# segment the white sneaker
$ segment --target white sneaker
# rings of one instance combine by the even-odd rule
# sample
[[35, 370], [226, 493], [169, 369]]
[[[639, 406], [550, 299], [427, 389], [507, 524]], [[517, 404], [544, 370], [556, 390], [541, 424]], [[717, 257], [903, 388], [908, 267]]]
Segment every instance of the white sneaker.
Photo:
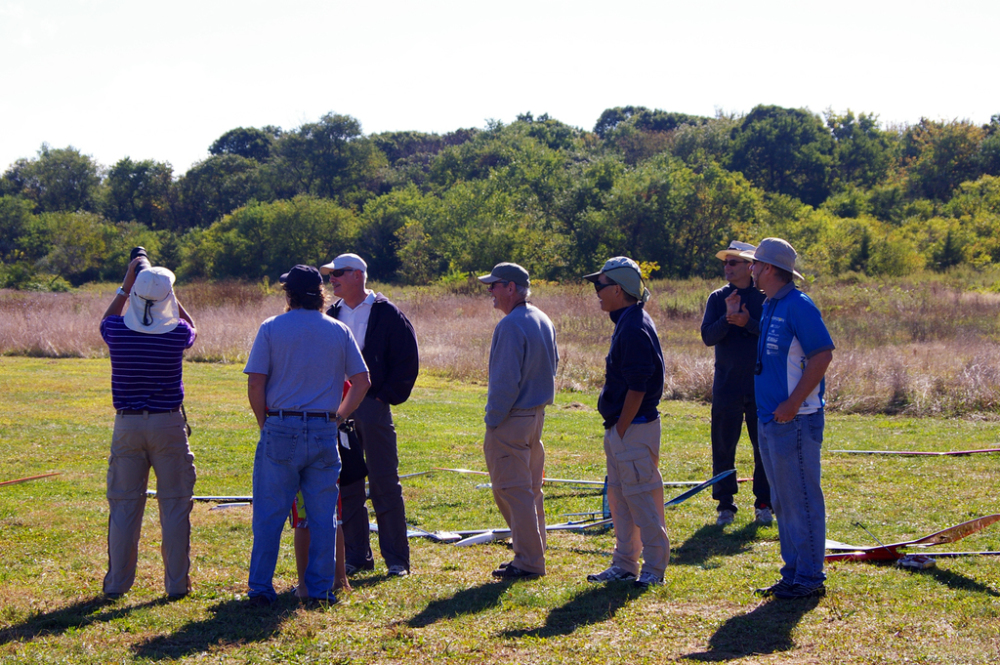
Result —
[[388, 567], [387, 574], [391, 577], [405, 577], [409, 575], [409, 570], [405, 566], [399, 565], [393, 565]]
[[649, 572], [642, 572], [633, 584], [637, 587], [646, 588], [650, 586], [658, 586], [663, 584], [663, 579]]
[[770, 525], [774, 520], [774, 516], [772, 510], [766, 506], [762, 508], [756, 508], [755, 513], [755, 518], [757, 522], [763, 525]]
[[733, 523], [735, 518], [735, 512], [727, 509], [719, 511], [716, 523], [719, 526], [724, 526]]
[[627, 581], [635, 581], [637, 576], [617, 566], [613, 565], [607, 569], [597, 574], [592, 574], [587, 576], [587, 581], [592, 582]]

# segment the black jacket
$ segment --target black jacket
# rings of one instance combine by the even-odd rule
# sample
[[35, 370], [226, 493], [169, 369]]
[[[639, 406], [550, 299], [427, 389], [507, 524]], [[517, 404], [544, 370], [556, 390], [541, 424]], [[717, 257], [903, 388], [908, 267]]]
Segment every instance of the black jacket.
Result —
[[[408, 399], [418, 374], [419, 364], [417, 340], [412, 325], [403, 313], [379, 292], [372, 306], [365, 336], [362, 354], [368, 367], [371, 386], [366, 396], [378, 399], [390, 405], [401, 404]], [[339, 300], [327, 310], [327, 315], [336, 318], [343, 300]]]
[[[745, 289], [738, 289], [730, 283], [712, 293], [709, 297], [701, 329], [702, 341], [715, 349], [715, 369], [713, 387], [713, 399], [754, 395], [754, 369], [757, 357], [757, 346], [760, 333], [759, 325], [765, 296], [752, 285]], [[738, 291], [742, 303], [746, 305], [750, 317], [746, 326], [742, 327], [730, 324], [726, 319], [726, 308], [725, 299], [734, 291]]]

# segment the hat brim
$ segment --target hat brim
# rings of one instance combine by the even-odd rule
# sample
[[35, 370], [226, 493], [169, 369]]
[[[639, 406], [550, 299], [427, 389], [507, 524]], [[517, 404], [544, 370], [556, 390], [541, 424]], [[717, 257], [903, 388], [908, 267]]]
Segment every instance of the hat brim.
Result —
[[[716, 257], [721, 260], [725, 260], [730, 257], [742, 258], [747, 259], [744, 255], [745, 251], [751, 251], [749, 250], [744, 251], [731, 249], [727, 249], [717, 252]], [[754, 259], [748, 259], [752, 261]]]
[[179, 307], [175, 296], [172, 291], [167, 298], [154, 304], [150, 309], [151, 325], [147, 326], [142, 323], [142, 313], [145, 309], [145, 300], [134, 294], [130, 294], [127, 308], [123, 316], [123, 324], [133, 331], [145, 334], [165, 334], [175, 329], [179, 323]]
[[603, 271], [599, 271], [594, 273], [585, 275], [581, 278], [596, 284], [601, 274], [603, 274]]
[[335, 263], [331, 262], [331, 263], [320, 266], [319, 269], [321, 275], [326, 275], [336, 269]]
[[478, 279], [481, 283], [487, 284], [491, 284], [500, 281], [509, 281], [507, 280], [503, 280], [503, 278], [489, 274], [487, 275], [479, 276]]
[[784, 270], [789, 270], [795, 279], [804, 280], [804, 276], [795, 269], [790, 270], [786, 267], [758, 258], [754, 257], [754, 251], [749, 250], [739, 253], [740, 257], [754, 262], [765, 263], [769, 265], [773, 265]]

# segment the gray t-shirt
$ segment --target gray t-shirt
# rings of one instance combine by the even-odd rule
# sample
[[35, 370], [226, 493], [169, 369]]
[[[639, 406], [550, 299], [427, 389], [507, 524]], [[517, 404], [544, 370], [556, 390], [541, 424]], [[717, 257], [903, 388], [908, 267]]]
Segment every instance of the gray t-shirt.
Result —
[[490, 352], [488, 394], [484, 421], [488, 427], [498, 426], [508, 415], [512, 409], [528, 409], [552, 403], [554, 396], [554, 382], [558, 361], [558, 355], [554, 328], [550, 320], [540, 309], [529, 304], [517, 306], [499, 322], [494, 331]]
[[336, 411], [341, 401], [345, 378], [368, 370], [352, 333], [344, 324], [316, 310], [295, 309], [262, 322], [253, 344], [244, 372], [267, 375], [266, 394], [266, 408], [298, 411]]

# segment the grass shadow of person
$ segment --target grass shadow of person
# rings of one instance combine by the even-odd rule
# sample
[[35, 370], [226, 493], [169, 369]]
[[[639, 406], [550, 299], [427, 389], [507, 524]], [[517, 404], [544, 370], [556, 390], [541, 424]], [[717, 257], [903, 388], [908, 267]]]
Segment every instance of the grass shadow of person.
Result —
[[727, 532], [722, 527], [715, 525], [705, 525], [700, 528], [690, 537], [672, 551], [671, 565], [689, 565], [693, 566], [702, 565], [709, 559], [715, 556], [734, 556], [748, 551], [751, 543], [757, 540], [757, 533], [760, 527], [759, 523], [753, 521], [737, 529]]
[[82, 628], [95, 623], [112, 621], [138, 610], [168, 603], [168, 599], [163, 597], [136, 605], [124, 605], [120, 607], [108, 607], [118, 601], [100, 595], [83, 600], [57, 610], [33, 615], [19, 624], [0, 630], [0, 645], [15, 641], [30, 640], [40, 636], [59, 634], [71, 629]]
[[986, 585], [962, 574], [947, 570], [939, 569], [936, 566], [928, 569], [910, 571], [916, 574], [921, 574], [933, 577], [940, 583], [952, 589], [983, 593], [995, 597], [1000, 597], [1000, 593]]
[[499, 605], [501, 598], [515, 581], [511, 580], [502, 580], [493, 582], [486, 582], [479, 586], [461, 590], [450, 597], [432, 601], [419, 613], [406, 622], [409, 627], [425, 627], [441, 620], [456, 618], [460, 616], [476, 614]]
[[716, 662], [732, 660], [754, 655], [763, 655], [790, 650], [795, 646], [792, 636], [792, 632], [803, 616], [819, 604], [818, 598], [787, 601], [777, 600], [762, 603], [749, 613], [728, 618], [711, 637], [706, 651], [686, 654], [680, 657], [705, 662]]
[[287, 618], [294, 614], [300, 603], [291, 591], [278, 596], [272, 605], [265, 607], [251, 607], [245, 598], [226, 600], [207, 609], [213, 615], [206, 620], [190, 622], [177, 631], [170, 634], [157, 636], [133, 646], [133, 651], [136, 657], [154, 660], [172, 660], [207, 651], [214, 647], [264, 641], [275, 635]]
[[528, 637], [545, 638], [571, 634], [581, 627], [610, 620], [624, 606], [639, 597], [648, 590], [629, 583], [614, 582], [596, 585], [577, 595], [567, 603], [550, 611], [543, 626], [528, 630], [512, 630], [502, 633], [503, 637], [514, 638]]

